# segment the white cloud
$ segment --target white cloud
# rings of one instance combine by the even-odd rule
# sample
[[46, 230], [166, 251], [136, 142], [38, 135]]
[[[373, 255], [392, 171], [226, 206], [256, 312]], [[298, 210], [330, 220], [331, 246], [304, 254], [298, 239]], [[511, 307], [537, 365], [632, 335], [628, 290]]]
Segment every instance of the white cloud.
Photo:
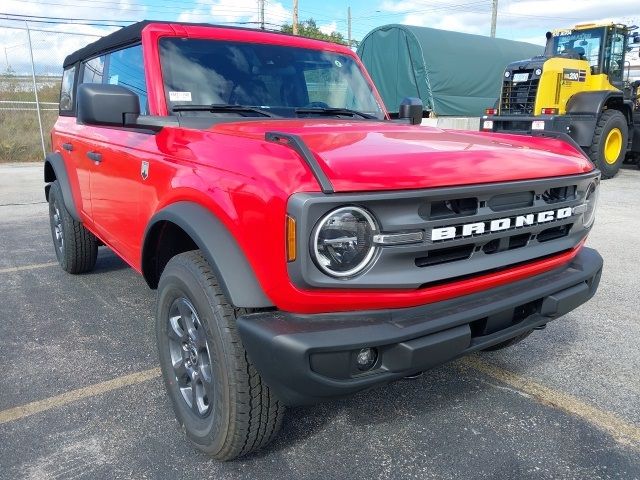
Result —
[[[178, 21], [192, 22], [229, 23], [234, 23], [253, 22], [257, 24], [259, 20], [259, 13], [258, 2], [255, 0], [219, 0], [212, 2], [205, 0], [198, 0], [196, 7], [182, 13], [178, 17]], [[267, 26], [273, 28], [287, 22], [291, 23], [292, 13], [279, 2], [270, 2], [265, 5], [265, 22]]]
[[[596, 21], [610, 20], [626, 23], [634, 23], [640, 20], [637, 0], [617, 0], [613, 2], [604, 2], [600, 0], [524, 0], [499, 3], [498, 20], [498, 35], [514, 39], [544, 43], [544, 32], [558, 28], [569, 27], [575, 24]], [[436, 0], [382, 0], [378, 8], [380, 14], [376, 16], [374, 21], [377, 25], [394, 22], [420, 26], [487, 35], [490, 29], [490, 2], [483, 4], [475, 2], [466, 5], [459, 2], [444, 3]], [[538, 37], [535, 32], [541, 32]]]
[[329, 35], [334, 32], [338, 31], [337, 22], [335, 21], [332, 22], [327, 24], [322, 24], [318, 26], [319, 30], [323, 33]]

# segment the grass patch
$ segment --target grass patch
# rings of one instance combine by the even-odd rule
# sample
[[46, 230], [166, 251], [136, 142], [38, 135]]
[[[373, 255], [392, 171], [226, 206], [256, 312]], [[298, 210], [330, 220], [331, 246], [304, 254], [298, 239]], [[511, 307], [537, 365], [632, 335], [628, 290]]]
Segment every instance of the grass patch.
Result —
[[[34, 162], [43, 161], [43, 156], [37, 112], [34, 105], [2, 103], [0, 113], [0, 163], [7, 162]], [[33, 91], [24, 81], [13, 78], [8, 75], [0, 75], [0, 100], [13, 102], [24, 101], [34, 102], [35, 98]], [[38, 94], [40, 102], [58, 102], [60, 84], [58, 78], [39, 86]], [[44, 137], [46, 150], [51, 150], [50, 139], [50, 131], [59, 115], [57, 111], [41, 111]], [[45, 105], [40, 108], [56, 108], [51, 105]], [[9, 107], [12, 110], [4, 110]], [[34, 110], [24, 110], [30, 108]]]

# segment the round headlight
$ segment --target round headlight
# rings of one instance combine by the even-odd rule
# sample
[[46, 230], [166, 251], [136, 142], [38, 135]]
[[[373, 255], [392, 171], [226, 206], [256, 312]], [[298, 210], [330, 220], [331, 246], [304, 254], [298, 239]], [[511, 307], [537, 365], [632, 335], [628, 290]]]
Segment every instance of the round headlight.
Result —
[[504, 75], [506, 78], [510, 77], [510, 73], [509, 71], [505, 71], [504, 74]]
[[364, 270], [370, 263], [375, 254], [376, 248], [373, 242], [373, 237], [378, 231], [377, 225], [372, 215], [360, 207], [350, 206], [336, 209], [324, 216], [317, 224], [312, 234], [311, 243], [312, 257], [319, 268], [324, 272], [335, 277], [347, 277], [355, 275]]
[[542, 74], [542, 70], [541, 68], [537, 68], [534, 73], [535, 73], [536, 76], [540, 76]]
[[595, 217], [595, 213], [599, 195], [598, 181], [594, 181], [588, 187], [585, 199], [586, 206], [586, 210], [583, 216], [583, 223], [585, 228], [589, 228], [594, 223]]

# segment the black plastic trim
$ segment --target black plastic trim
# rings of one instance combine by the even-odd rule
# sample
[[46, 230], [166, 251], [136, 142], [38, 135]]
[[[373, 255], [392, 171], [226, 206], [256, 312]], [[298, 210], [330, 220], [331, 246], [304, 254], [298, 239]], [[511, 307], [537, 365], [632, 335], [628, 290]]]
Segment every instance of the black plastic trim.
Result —
[[[503, 286], [453, 299], [412, 308], [315, 314], [299, 314], [277, 311], [248, 314], [237, 318], [238, 329], [244, 346], [257, 369], [279, 398], [287, 405], [308, 404], [349, 394], [420, 372], [463, 355], [492, 346], [540, 326], [567, 313], [591, 298], [597, 290], [603, 263], [601, 256], [595, 250], [583, 248], [573, 260], [566, 265], [545, 273]], [[370, 372], [358, 373], [346, 363], [352, 361], [354, 351], [366, 347], [375, 347], [380, 353], [375, 366]], [[485, 332], [473, 327], [474, 323], [488, 318], [501, 320], [501, 329]], [[519, 311], [526, 311], [524, 318]]]
[[302, 139], [297, 135], [279, 132], [267, 132], [265, 135], [265, 141], [287, 145], [299, 154], [307, 164], [311, 170], [319, 184], [323, 193], [328, 194], [334, 193], [334, 189], [329, 179], [324, 172], [314, 155], [309, 149]]
[[[583, 148], [591, 145], [597, 119], [597, 115], [592, 113], [568, 113], [564, 115], [547, 115], [541, 116], [521, 115], [507, 115], [485, 116], [481, 118], [481, 131], [487, 131], [482, 128], [482, 121], [487, 120], [493, 121], [493, 132], [500, 133], [537, 136], [555, 138], [565, 141], [584, 154]], [[532, 130], [530, 125], [532, 121], [545, 121], [545, 130]], [[513, 124], [517, 125], [528, 122], [529, 127], [525, 129], [512, 128]]]
[[149, 281], [149, 274], [153, 268], [153, 248], [150, 233], [155, 225], [162, 221], [168, 221], [176, 225], [186, 232], [202, 252], [214, 270], [224, 292], [227, 297], [235, 307], [260, 308], [273, 306], [273, 302], [269, 300], [258, 282], [254, 272], [248, 261], [232, 235], [220, 220], [203, 207], [191, 202], [177, 202], [161, 210], [152, 217], [145, 231], [142, 255], [142, 268], [145, 278], [151, 287], [156, 288]]
[[578, 92], [571, 97], [567, 103], [566, 109], [568, 114], [592, 114], [597, 116], [602, 113], [605, 105], [609, 99], [614, 98], [619, 99], [622, 104], [623, 96], [622, 92], [606, 90], [604, 91], [598, 91]]
[[48, 195], [50, 184], [54, 179], [50, 177], [47, 171], [47, 164], [52, 168], [55, 175], [55, 179], [59, 182], [61, 189], [64, 203], [67, 210], [73, 219], [79, 222], [81, 221], [73, 199], [72, 191], [70, 185], [69, 180], [63, 158], [59, 153], [47, 153], [45, 160], [44, 174], [45, 186], [45, 197], [48, 202]]

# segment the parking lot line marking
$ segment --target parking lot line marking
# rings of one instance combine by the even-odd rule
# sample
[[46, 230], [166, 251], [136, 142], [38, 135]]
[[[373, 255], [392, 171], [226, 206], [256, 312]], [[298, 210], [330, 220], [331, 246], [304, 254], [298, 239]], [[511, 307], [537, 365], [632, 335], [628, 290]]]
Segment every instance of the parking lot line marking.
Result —
[[60, 407], [76, 401], [106, 393], [113, 390], [141, 383], [155, 378], [161, 375], [159, 367], [122, 376], [106, 381], [85, 387], [63, 393], [59, 395], [36, 401], [20, 406], [8, 409], [0, 412], [0, 424], [2, 424], [27, 417], [50, 409]]
[[4, 268], [0, 269], [0, 274], [6, 273], [10, 273], [22, 271], [29, 270], [44, 268], [54, 266], [59, 264], [56, 262], [49, 262], [45, 263], [35, 264], [21, 266]]
[[611, 413], [586, 403], [571, 395], [558, 391], [472, 356], [461, 359], [458, 363], [462, 368], [471, 368], [497, 380], [531, 396], [540, 402], [563, 410], [581, 418], [610, 434], [614, 439], [623, 444], [637, 447], [640, 446], [640, 427], [628, 422]]

